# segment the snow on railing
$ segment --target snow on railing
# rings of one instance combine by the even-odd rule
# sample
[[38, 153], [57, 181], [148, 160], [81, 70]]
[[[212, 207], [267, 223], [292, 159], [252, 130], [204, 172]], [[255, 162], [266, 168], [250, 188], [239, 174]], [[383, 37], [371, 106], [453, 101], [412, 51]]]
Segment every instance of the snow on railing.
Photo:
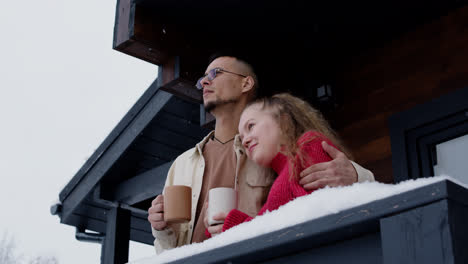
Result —
[[373, 182], [356, 183], [350, 186], [342, 187], [326, 188], [315, 191], [309, 195], [298, 198], [292, 201], [276, 210], [257, 217], [251, 221], [232, 228], [221, 234], [205, 241], [201, 243], [196, 243], [165, 251], [160, 254], [155, 256], [134, 261], [129, 263], [136, 264], [154, 264], [165, 263], [188, 257], [217, 248], [292, 226], [328, 215], [335, 214], [348, 209], [415, 189], [437, 182], [445, 180], [449, 180], [467, 188], [467, 186], [448, 176], [443, 175], [435, 177], [416, 179], [418, 180], [409, 180], [396, 184], [388, 184]]

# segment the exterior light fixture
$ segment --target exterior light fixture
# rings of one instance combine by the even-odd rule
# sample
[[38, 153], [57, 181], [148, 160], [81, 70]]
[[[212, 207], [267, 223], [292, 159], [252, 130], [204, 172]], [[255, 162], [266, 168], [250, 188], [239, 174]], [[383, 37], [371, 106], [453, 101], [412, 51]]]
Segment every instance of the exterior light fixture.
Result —
[[332, 86], [328, 84], [325, 84], [317, 88], [316, 93], [316, 97], [319, 102], [327, 103], [332, 101], [333, 95]]

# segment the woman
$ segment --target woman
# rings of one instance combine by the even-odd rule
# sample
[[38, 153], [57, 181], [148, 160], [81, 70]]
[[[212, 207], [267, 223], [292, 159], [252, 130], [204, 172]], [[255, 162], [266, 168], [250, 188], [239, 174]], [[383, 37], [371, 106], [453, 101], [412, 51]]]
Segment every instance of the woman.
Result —
[[[272, 168], [277, 172], [278, 176], [272, 186], [266, 202], [257, 215], [261, 215], [268, 211], [276, 210], [281, 206], [298, 197], [308, 194], [313, 191], [306, 191], [299, 183], [299, 172], [313, 164], [332, 160], [322, 148], [321, 142], [325, 141], [336, 149], [337, 145], [350, 158], [350, 153], [346, 153], [332, 130], [319, 111], [313, 108], [306, 102], [289, 94], [284, 93], [265, 98], [259, 99], [249, 104], [244, 110], [241, 116], [238, 130], [248, 157], [259, 165]], [[246, 214], [236, 209], [230, 211], [225, 218], [222, 230], [224, 231], [234, 226], [253, 219]], [[205, 222], [207, 227], [207, 218]]]

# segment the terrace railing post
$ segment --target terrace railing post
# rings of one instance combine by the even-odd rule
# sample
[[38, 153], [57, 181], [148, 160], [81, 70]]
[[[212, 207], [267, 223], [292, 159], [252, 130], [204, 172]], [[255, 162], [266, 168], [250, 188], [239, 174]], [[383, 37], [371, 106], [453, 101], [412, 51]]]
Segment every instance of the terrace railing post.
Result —
[[107, 226], [105, 238], [102, 244], [102, 249], [101, 264], [122, 264], [128, 262], [129, 249], [130, 229], [130, 225], [131, 211], [123, 209], [119, 207], [115, 207], [108, 210], [107, 221]]
[[380, 219], [383, 261], [384, 264], [397, 264], [404, 263], [408, 264], [415, 263], [437, 263], [442, 264], [455, 263], [451, 231], [450, 227], [448, 201], [449, 200], [445, 199], [440, 201], [426, 206], [420, 207], [389, 217]]

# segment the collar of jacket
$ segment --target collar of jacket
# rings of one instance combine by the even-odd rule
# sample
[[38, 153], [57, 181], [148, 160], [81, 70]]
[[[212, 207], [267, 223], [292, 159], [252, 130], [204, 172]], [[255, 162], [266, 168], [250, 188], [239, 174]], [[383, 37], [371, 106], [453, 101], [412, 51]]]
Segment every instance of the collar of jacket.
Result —
[[[193, 147], [193, 151], [190, 156], [192, 158], [196, 155], [202, 155], [202, 151], [204, 146], [211, 138], [214, 134], [215, 131], [213, 130], [204, 137], [202, 141], [197, 144], [196, 145], [194, 149]], [[244, 148], [240, 139], [240, 137], [238, 133], [235, 137], [234, 142], [234, 149], [237, 155], [238, 154], [243, 155], [245, 152]]]

